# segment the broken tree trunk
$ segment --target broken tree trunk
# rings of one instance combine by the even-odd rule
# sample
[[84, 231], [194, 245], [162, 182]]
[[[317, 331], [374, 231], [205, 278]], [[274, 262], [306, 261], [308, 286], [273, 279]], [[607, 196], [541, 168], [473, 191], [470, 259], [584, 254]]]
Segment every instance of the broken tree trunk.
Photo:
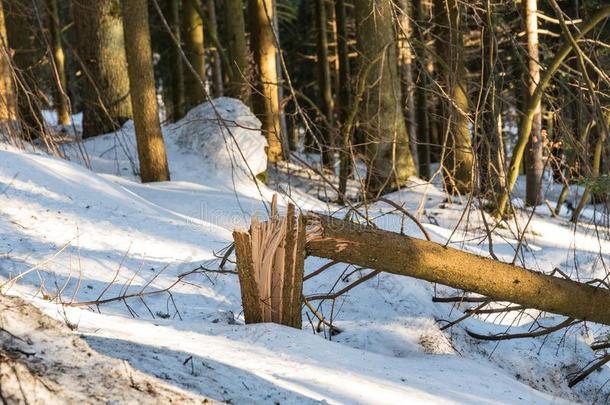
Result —
[[610, 325], [610, 294], [608, 290], [544, 274], [451, 248], [447, 248], [439, 244], [364, 226], [322, 215], [310, 213], [307, 217], [307, 254], [396, 274], [413, 277], [481, 294], [498, 301], [509, 301], [526, 307], [579, 319]]
[[305, 225], [304, 216], [295, 217], [295, 207], [290, 203], [286, 217], [279, 217], [276, 212], [274, 203], [270, 221], [260, 222], [253, 218], [249, 231], [237, 230], [233, 232], [244, 315], [246, 323], [274, 322], [301, 329], [301, 302], [304, 265]]

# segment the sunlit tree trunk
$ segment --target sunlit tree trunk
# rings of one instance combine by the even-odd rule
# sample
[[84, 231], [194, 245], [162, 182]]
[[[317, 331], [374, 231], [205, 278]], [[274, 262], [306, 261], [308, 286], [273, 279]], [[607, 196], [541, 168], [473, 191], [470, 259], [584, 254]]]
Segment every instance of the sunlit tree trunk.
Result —
[[333, 152], [333, 146], [334, 142], [333, 135], [334, 128], [333, 111], [333, 105], [331, 76], [328, 53], [328, 39], [327, 26], [328, 22], [326, 12], [325, 0], [315, 0], [317, 37], [317, 45], [316, 49], [317, 55], [318, 83], [318, 89], [319, 107], [324, 117], [325, 121], [321, 123], [320, 132], [322, 136], [320, 140], [322, 151], [322, 161], [324, 166], [332, 168], [334, 163]]
[[246, 39], [245, 24], [243, 10], [243, 0], [225, 0], [224, 5], [224, 19], [226, 34], [228, 41], [228, 48], [229, 60], [231, 67], [229, 87], [226, 90], [227, 96], [238, 98], [247, 104], [250, 104], [250, 87], [248, 82], [251, 77]]
[[[526, 172], [526, 204], [532, 206], [540, 204], [542, 200], [541, 193], [543, 170], [542, 108], [540, 100], [536, 105], [533, 117], [531, 130], [528, 142], [525, 162]], [[528, 84], [530, 97], [534, 92], [540, 80], [539, 49], [538, 33], [537, 0], [524, 0], [524, 7], [526, 23], [526, 31], [528, 58], [528, 73], [525, 78]]]
[[280, 138], [281, 131], [279, 103], [277, 60], [277, 51], [272, 24], [274, 23], [274, 8], [272, 0], [248, 0], [248, 13], [250, 20], [250, 41], [255, 64], [255, 86], [257, 91], [252, 94], [252, 104], [254, 113], [262, 121], [262, 130], [267, 139], [268, 145], [267, 152], [268, 162], [274, 162], [283, 160], [282, 145]]
[[443, 59], [443, 63], [436, 64], [441, 70], [440, 78], [442, 85], [449, 99], [443, 99], [444, 121], [445, 125], [443, 133], [446, 137], [444, 144], [444, 167], [445, 187], [449, 193], [468, 193], [472, 188], [472, 176], [473, 158], [471, 136], [468, 119], [470, 109], [466, 84], [466, 74], [463, 51], [464, 47], [462, 31], [463, 7], [459, 0], [436, 0], [435, 11], [439, 33], [438, 44], [439, 53]]
[[124, 35], [119, 2], [115, 0], [74, 0], [72, 4], [75, 25], [78, 37], [78, 56], [83, 65], [83, 74], [81, 78], [81, 96], [83, 115], [83, 138], [114, 131], [132, 116], [124, 40]]
[[10, 49], [8, 45], [4, 12], [2, 2], [0, 2], [0, 121], [4, 125], [16, 119], [16, 106], [15, 93], [11, 63]]
[[142, 182], [163, 181], [169, 180], [169, 173], [165, 147], [161, 130], [159, 118], [152, 61], [152, 54], [148, 21], [148, 15], [147, 0], [132, 0], [122, 3], [123, 18], [130, 85], [139, 160], [140, 164], [140, 174]]
[[69, 99], [67, 95], [67, 82], [65, 68], [65, 58], [61, 38], [61, 24], [58, 9], [58, 5], [57, 0], [47, 0], [47, 16], [49, 35], [49, 42], [51, 47], [53, 62], [51, 69], [51, 75], [54, 88], [54, 101], [55, 107], [58, 117], [58, 123], [62, 125], [67, 125], [71, 124]]
[[201, 85], [201, 81], [206, 82], [204, 38], [204, 33], [203, 22], [199, 13], [200, 4], [199, 0], [182, 0], [184, 43], [185, 52], [189, 61], [197, 75], [194, 74], [191, 69], [186, 69], [184, 79], [186, 110], [187, 111], [204, 101], [205, 93], [205, 89]]

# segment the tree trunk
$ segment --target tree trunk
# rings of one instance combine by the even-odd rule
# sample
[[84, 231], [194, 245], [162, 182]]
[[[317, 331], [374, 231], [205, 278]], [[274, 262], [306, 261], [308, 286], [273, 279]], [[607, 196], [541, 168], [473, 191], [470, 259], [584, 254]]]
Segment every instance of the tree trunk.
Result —
[[273, 0], [248, 0], [248, 12], [250, 19], [250, 42], [254, 59], [256, 72], [255, 85], [257, 91], [252, 96], [253, 113], [262, 121], [262, 130], [267, 139], [268, 144], [267, 151], [267, 157], [269, 162], [283, 161], [281, 136], [280, 109], [279, 102], [277, 62], [277, 49], [273, 31], [274, 15]]
[[[437, 244], [386, 231], [371, 228], [318, 214], [309, 214], [307, 220], [307, 254], [395, 274], [413, 277], [484, 295], [493, 300], [506, 301], [547, 312], [559, 314], [574, 318], [610, 325], [610, 292], [604, 288], [599, 288], [558, 277], [551, 276]], [[387, 253], [391, 245], [391, 254]]]
[[248, 82], [251, 78], [251, 71], [248, 59], [248, 55], [244, 17], [243, 10], [243, 0], [225, 0], [224, 6], [224, 18], [226, 35], [228, 40], [228, 47], [229, 59], [231, 67], [229, 87], [226, 90], [227, 96], [241, 99], [246, 104], [250, 105], [250, 87]]
[[[544, 166], [543, 159], [542, 116], [541, 102], [539, 101], [533, 107], [532, 126], [528, 142], [526, 160], [525, 158], [526, 176], [526, 205], [533, 206], [539, 205], [542, 201], [541, 191]], [[530, 97], [534, 94], [536, 88], [540, 81], [540, 71], [537, 10], [537, 0], [524, 0], [526, 24], [526, 30], [528, 58], [528, 73], [526, 76], [526, 80]]]
[[339, 183], [340, 201], [345, 194], [347, 187], [347, 180], [351, 170], [351, 131], [345, 135], [345, 128], [351, 104], [351, 89], [350, 76], [349, 55], [346, 19], [345, 0], [334, 0], [337, 39], [338, 81], [337, 103], [335, 107], [337, 112], [337, 122], [342, 137], [340, 155], [340, 166]]
[[419, 167], [418, 157], [417, 132], [416, 127], [414, 93], [414, 81], [413, 79], [414, 61], [411, 42], [412, 41], [413, 31], [410, 20], [413, 15], [411, 9], [409, 0], [395, 0], [399, 9], [397, 20], [398, 42], [398, 48], [400, 72], [403, 99], [401, 104], [403, 108], [408, 133], [410, 138], [409, 142], [415, 167]]
[[126, 62], [123, 27], [121, 19], [120, 6], [118, 0], [74, 0], [72, 4], [75, 26], [79, 40], [78, 45], [78, 54], [84, 71], [81, 80], [81, 90], [83, 117], [83, 139], [117, 130], [126, 121], [132, 117], [132, 112], [129, 91], [129, 81]]
[[481, 133], [478, 149], [480, 188], [481, 193], [493, 201], [496, 197], [505, 187], [504, 154], [504, 146], [502, 140], [502, 128], [501, 109], [497, 87], [498, 79], [495, 74], [495, 68], [498, 58], [498, 49], [496, 36], [494, 32], [495, 26], [495, 12], [491, 0], [486, 0], [486, 24], [483, 28], [483, 70], [482, 79], [484, 87], [484, 98], [485, 104], [481, 119]]
[[[172, 76], [171, 80], [172, 108], [172, 119], [174, 122], [185, 116], [185, 78], [183, 60], [180, 53], [180, 49], [172, 41], [170, 44], [170, 60]], [[166, 0], [166, 5], [167, 19], [171, 28], [172, 33], [178, 43], [181, 43], [181, 33], [180, 2], [175, 0]]]
[[360, 117], [360, 124], [367, 138], [367, 157], [368, 161], [367, 190], [375, 195], [387, 189], [395, 189], [405, 184], [409, 177], [417, 173], [410, 150], [408, 134], [401, 105], [402, 98], [399, 77], [397, 70], [398, 62], [396, 48], [396, 40], [394, 32], [392, 2], [385, 0], [354, 0], [357, 26], [357, 46], [363, 66], [371, 65], [368, 74], [365, 78], [368, 88], [364, 95], [363, 108]]
[[[218, 49], [218, 44], [213, 44], [214, 48], [211, 53], [212, 62], [212, 88], [214, 97], [222, 97], [224, 93], [223, 75], [222, 68], [222, 63], [220, 49]], [[218, 38], [217, 19], [216, 17], [215, 0], [207, 0], [206, 8], [208, 21], [206, 22], [210, 33], [210, 37]]]
[[325, 167], [333, 169], [334, 164], [333, 147], [334, 143], [333, 134], [334, 129], [333, 118], [333, 105], [331, 76], [328, 53], [327, 17], [325, 0], [315, 0], [317, 37], [317, 45], [316, 49], [317, 55], [318, 83], [318, 91], [319, 107], [324, 117], [320, 127], [321, 139], [321, 145], [322, 162]]
[[472, 176], [473, 158], [471, 136], [468, 125], [469, 103], [466, 84], [466, 72], [464, 63], [463, 48], [464, 48], [462, 30], [463, 7], [458, 0], [436, 0], [435, 7], [435, 13], [439, 34], [437, 41], [439, 53], [445, 62], [437, 64], [441, 69], [441, 84], [449, 98], [443, 100], [445, 117], [443, 134], [447, 136], [444, 143], [444, 151], [445, 161], [440, 163], [444, 165], [445, 185], [448, 192], [464, 194], [472, 190]]
[[189, 62], [197, 73], [196, 77], [191, 69], [187, 69], [184, 79], [186, 110], [187, 111], [203, 102], [205, 98], [205, 90], [201, 85], [200, 81], [206, 82], [205, 60], [204, 35], [203, 22], [198, 10], [200, 6], [199, 0], [183, 0], [182, 4], [184, 31], [184, 48]]
[[51, 75], [54, 88], [54, 102], [56, 111], [58, 118], [58, 124], [63, 125], [68, 125], [71, 123], [70, 110], [70, 102], [67, 93], [67, 82], [65, 68], [65, 58], [61, 38], [61, 25], [59, 16], [57, 0], [47, 0], [48, 27], [53, 61], [51, 71]]
[[413, 0], [412, 8], [416, 26], [414, 30], [416, 59], [420, 61], [419, 65], [415, 64], [414, 67], [417, 73], [415, 82], [414, 95], [415, 121], [419, 170], [419, 176], [425, 179], [429, 179], [431, 175], [430, 169], [431, 157], [430, 143], [431, 144], [429, 131], [430, 125], [428, 118], [428, 110], [429, 106], [428, 99], [426, 92], [428, 81], [425, 70], [427, 66], [425, 62], [428, 57], [424, 44], [425, 38], [423, 31], [425, 27], [424, 13], [423, 9], [422, 0]]
[[133, 109], [141, 178], [142, 182], [163, 181], [169, 180], [169, 172], [164, 142], [160, 126], [153, 70], [149, 28], [147, 0], [132, 0], [122, 3], [123, 19], [126, 43], [126, 48], [132, 105]]
[[6, 27], [2, 2], [0, 0], [0, 120], [3, 126], [9, 124], [16, 119], [16, 103], [13, 73], [10, 50], [7, 39]]

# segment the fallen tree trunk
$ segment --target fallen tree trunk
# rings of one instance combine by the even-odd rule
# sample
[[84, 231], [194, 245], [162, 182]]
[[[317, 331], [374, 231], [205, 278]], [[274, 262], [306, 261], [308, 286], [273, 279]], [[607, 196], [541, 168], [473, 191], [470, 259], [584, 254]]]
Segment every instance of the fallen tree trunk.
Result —
[[444, 246], [433, 242], [416, 239], [388, 231], [381, 230], [318, 214], [310, 213], [307, 217], [307, 254], [395, 274], [413, 277], [484, 295], [494, 300], [512, 302], [526, 307], [579, 319], [610, 325], [610, 291], [585, 284], [544, 274]]

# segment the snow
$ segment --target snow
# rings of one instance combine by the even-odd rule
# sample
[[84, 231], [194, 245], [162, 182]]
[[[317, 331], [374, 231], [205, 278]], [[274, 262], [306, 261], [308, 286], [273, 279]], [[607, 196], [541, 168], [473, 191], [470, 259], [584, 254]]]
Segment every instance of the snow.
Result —
[[[116, 132], [64, 146], [69, 162], [40, 152], [24, 152], [5, 145], [0, 146], [0, 287], [28, 299], [48, 314], [76, 326], [76, 331], [100, 354], [129, 361], [132, 367], [191, 393], [234, 403], [308, 403], [320, 401], [331, 403], [558, 403], [564, 401], [603, 402], [608, 398], [610, 373], [606, 367], [572, 389], [567, 386], [570, 377], [595, 357], [588, 343], [608, 329], [595, 324], [579, 325], [545, 337], [487, 343], [469, 338], [466, 329], [485, 334], [504, 332], [517, 333], [562, 322], [564, 318], [532, 311], [473, 317], [443, 332], [439, 327], [462, 316], [465, 309], [478, 305], [433, 303], [432, 297], [460, 294], [449, 288], [385, 273], [367, 281], [333, 303], [325, 302], [318, 308], [343, 331], [331, 337], [326, 328], [314, 333], [305, 311], [302, 331], [271, 324], [243, 326], [238, 280], [235, 275], [195, 272], [167, 292], [96, 306], [63, 307], [57, 304], [115, 297], [123, 292], [158, 291], [175, 283], [177, 276], [202, 266], [214, 269], [218, 264], [217, 254], [230, 243], [233, 228], [247, 226], [253, 214], [264, 218], [273, 193], [279, 189], [282, 209], [290, 199], [302, 209], [343, 214], [338, 206], [320, 200], [319, 178], [300, 166], [282, 165], [270, 170], [269, 187], [251, 178], [265, 168], [264, 142], [257, 119], [237, 100], [219, 99], [193, 109], [182, 121], [163, 127], [172, 181], [142, 185], [137, 179], [135, 139], [131, 122]], [[533, 216], [516, 262], [546, 273], [556, 267], [582, 281], [605, 277], [610, 244], [587, 222], [575, 228], [567, 222], [567, 212], [553, 220], [541, 206]], [[485, 256], [489, 249], [481, 213], [475, 209], [464, 214], [465, 202], [449, 201], [437, 185], [414, 180], [406, 189], [388, 196], [418, 217], [434, 240]], [[368, 272], [337, 264], [304, 284], [305, 295], [342, 288]], [[500, 259], [512, 262], [520, 230], [532, 214], [523, 210], [514, 220], [494, 230], [493, 250]], [[378, 227], [422, 238], [420, 229], [389, 206], [380, 202], [369, 209]], [[305, 272], [316, 270], [325, 260], [308, 258]], [[38, 267], [10, 285], [3, 283], [38, 263]]]
[[26, 403], [43, 404], [66, 403], [91, 403], [95, 402], [112, 403], [203, 403], [206, 398], [179, 389], [134, 369], [125, 362], [109, 356], [105, 356], [95, 352], [79, 337], [71, 333], [67, 326], [42, 314], [37, 308], [16, 297], [0, 296], [0, 396], [4, 403]]

